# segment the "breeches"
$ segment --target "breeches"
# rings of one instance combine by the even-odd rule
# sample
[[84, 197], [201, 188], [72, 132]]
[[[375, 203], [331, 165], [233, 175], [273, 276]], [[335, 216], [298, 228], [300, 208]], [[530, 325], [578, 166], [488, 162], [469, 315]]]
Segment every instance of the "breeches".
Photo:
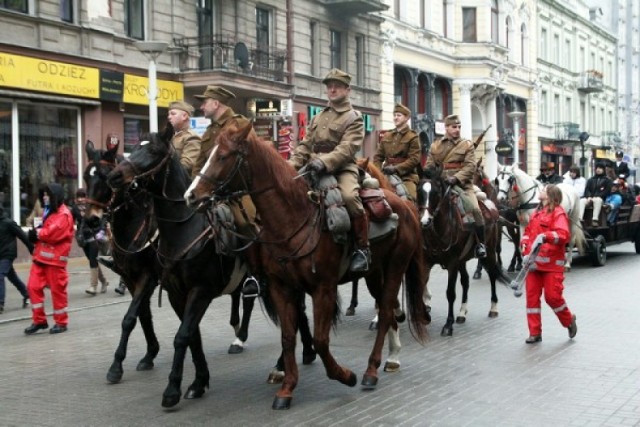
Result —
[[464, 206], [470, 208], [476, 225], [480, 226], [484, 225], [484, 219], [479, 207], [477, 198], [474, 191], [473, 187], [471, 188], [465, 188], [460, 192], [460, 196], [463, 200]]
[[33, 323], [38, 324], [46, 323], [46, 317], [44, 307], [44, 288], [49, 286], [53, 304], [53, 317], [56, 324], [63, 326], [68, 325], [68, 316], [67, 312], [68, 298], [67, 294], [68, 276], [66, 267], [62, 267], [46, 265], [33, 262], [30, 272], [27, 287], [32, 306], [32, 313]]
[[546, 302], [556, 315], [563, 327], [568, 327], [572, 319], [572, 314], [569, 309], [563, 296], [563, 287], [564, 272], [552, 272], [530, 271], [527, 276], [526, 281], [526, 296], [527, 318], [530, 335], [540, 335], [542, 331], [541, 316], [541, 296], [544, 290], [544, 297]]
[[405, 179], [404, 178], [403, 183], [406, 188], [409, 195], [413, 201], [417, 201], [417, 186], [415, 182], [411, 179]]
[[359, 193], [360, 186], [358, 182], [358, 175], [356, 172], [344, 171], [336, 175], [337, 182], [346, 208], [351, 217], [358, 217], [364, 215], [364, 209]]

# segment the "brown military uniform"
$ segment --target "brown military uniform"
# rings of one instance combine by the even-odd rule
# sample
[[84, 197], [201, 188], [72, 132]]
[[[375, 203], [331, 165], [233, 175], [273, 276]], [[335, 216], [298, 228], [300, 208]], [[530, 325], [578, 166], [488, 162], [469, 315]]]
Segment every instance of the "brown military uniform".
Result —
[[298, 170], [312, 159], [319, 158], [324, 163], [328, 172], [335, 175], [347, 210], [352, 217], [358, 217], [364, 214], [362, 202], [359, 196], [358, 169], [355, 161], [355, 157], [362, 147], [364, 136], [364, 128], [362, 116], [352, 108], [350, 101], [346, 100], [341, 103], [327, 107], [312, 119], [305, 137], [295, 148], [289, 162]]
[[445, 177], [455, 176], [460, 183], [468, 202], [473, 206], [473, 215], [477, 225], [484, 225], [484, 220], [479, 208], [473, 185], [473, 177], [475, 173], [477, 165], [475, 157], [475, 150], [473, 142], [460, 138], [455, 140], [445, 137], [433, 143], [427, 157], [426, 168], [433, 167], [435, 163], [443, 166], [443, 173]]
[[412, 130], [406, 124], [400, 129], [395, 129], [387, 131], [384, 135], [378, 146], [374, 159], [375, 166], [382, 170], [383, 165], [388, 166], [395, 166], [399, 175], [413, 200], [416, 200], [416, 190], [419, 179], [416, 169], [420, 163], [421, 157], [421, 149], [418, 134]]
[[172, 140], [172, 142], [180, 159], [180, 162], [190, 176], [194, 165], [198, 159], [201, 149], [201, 137], [194, 131], [190, 129], [176, 132]]

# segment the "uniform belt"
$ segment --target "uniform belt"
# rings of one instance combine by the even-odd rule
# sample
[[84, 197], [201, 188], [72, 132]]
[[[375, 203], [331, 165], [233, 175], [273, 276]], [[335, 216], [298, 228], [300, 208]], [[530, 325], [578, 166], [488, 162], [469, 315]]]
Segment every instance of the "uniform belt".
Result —
[[390, 157], [385, 160], [385, 163], [392, 165], [394, 165], [405, 162], [408, 158], [406, 157]]
[[316, 142], [312, 145], [312, 149], [315, 154], [322, 153], [327, 153], [332, 152], [336, 145], [330, 142]]
[[464, 163], [460, 162], [447, 162], [449, 163], [444, 163], [444, 169], [447, 170], [454, 169], [458, 169], [462, 167]]

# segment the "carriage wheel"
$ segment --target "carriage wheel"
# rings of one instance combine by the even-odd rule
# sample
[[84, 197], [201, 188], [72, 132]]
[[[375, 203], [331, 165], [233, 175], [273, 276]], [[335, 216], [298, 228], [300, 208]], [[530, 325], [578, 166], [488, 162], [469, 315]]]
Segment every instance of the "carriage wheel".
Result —
[[592, 264], [594, 266], [604, 266], [606, 262], [606, 242], [604, 236], [599, 235], [593, 240], [592, 247], [592, 254], [591, 252]]

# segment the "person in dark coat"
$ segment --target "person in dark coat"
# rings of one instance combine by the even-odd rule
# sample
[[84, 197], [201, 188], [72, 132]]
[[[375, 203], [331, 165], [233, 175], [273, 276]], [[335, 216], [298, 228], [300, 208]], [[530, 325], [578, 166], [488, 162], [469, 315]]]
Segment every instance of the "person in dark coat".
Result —
[[593, 205], [592, 226], [599, 226], [599, 215], [603, 204], [610, 192], [613, 181], [605, 174], [606, 165], [602, 162], [596, 163], [595, 171], [595, 175], [588, 179], [587, 182], [584, 195], [580, 200], [580, 218], [582, 219], [586, 206]]
[[616, 159], [614, 167], [615, 176], [619, 178], [621, 174], [625, 180], [630, 176], [630, 170], [628, 164], [625, 162], [623, 160], [624, 153], [621, 151], [617, 151], [615, 155]]
[[546, 162], [542, 164], [540, 170], [541, 174], [536, 177], [538, 181], [544, 184], [559, 184], [563, 182], [563, 178], [555, 172], [555, 162]]
[[26, 286], [18, 276], [13, 266], [13, 263], [17, 256], [17, 239], [20, 239], [30, 252], [33, 253], [33, 245], [28, 240], [27, 234], [22, 230], [18, 224], [9, 217], [0, 205], [0, 314], [4, 312], [5, 296], [5, 277], [13, 284], [23, 297], [23, 308], [27, 308], [29, 298]]

